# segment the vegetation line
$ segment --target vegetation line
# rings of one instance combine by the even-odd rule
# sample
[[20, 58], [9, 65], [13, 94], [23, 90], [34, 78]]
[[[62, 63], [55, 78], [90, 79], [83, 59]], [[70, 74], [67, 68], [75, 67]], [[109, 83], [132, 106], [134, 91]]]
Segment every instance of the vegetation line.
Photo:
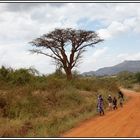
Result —
[[37, 71], [34, 69], [21, 69], [15, 70], [11, 68], [7, 68], [3, 66], [0, 69], [0, 132], [0, 137], [39, 137], [58, 136], [64, 132], [70, 129], [76, 125], [80, 122], [93, 116], [97, 114], [97, 98], [98, 94], [102, 94], [102, 95], [105, 100], [105, 106], [107, 106], [107, 98], [110, 93], [114, 97], [118, 91], [118, 87], [124, 87], [133, 89], [138, 90], [139, 86], [139, 79], [138, 77], [139, 73], [135, 74], [126, 72], [118, 74], [116, 77], [84, 77], [75, 73], [73, 75], [73, 80], [69, 81], [67, 80], [65, 75], [62, 71], [58, 70], [54, 73], [47, 76], [43, 75], [41, 76], [37, 75]]

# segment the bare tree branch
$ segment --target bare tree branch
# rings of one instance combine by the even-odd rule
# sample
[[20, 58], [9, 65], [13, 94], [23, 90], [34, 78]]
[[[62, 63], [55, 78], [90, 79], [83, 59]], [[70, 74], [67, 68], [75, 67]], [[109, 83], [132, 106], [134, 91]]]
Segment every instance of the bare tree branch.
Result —
[[80, 47], [75, 50], [77, 51], [81, 50], [87, 47], [88, 46], [93, 46], [94, 48], [94, 45], [104, 40], [98, 40], [98, 41], [87, 44]]
[[[65, 29], [56, 29], [53, 31], [47, 34], [45, 34], [39, 38], [36, 39], [31, 42], [30, 43], [34, 46], [38, 48], [39, 49], [35, 49], [31, 50], [31, 52], [45, 55], [54, 59], [57, 65], [61, 65], [64, 69], [66, 73], [68, 79], [71, 79], [72, 77], [72, 71], [71, 73], [72, 68], [76, 66], [81, 58], [82, 58], [82, 54], [83, 54], [87, 47], [93, 46], [98, 43], [103, 41], [104, 40], [100, 38], [96, 32], [92, 31], [78, 30], [76, 30], [69, 28]], [[42, 50], [43, 49], [41, 48], [50, 50], [51, 53], [47, 53]], [[66, 53], [69, 51], [69, 54]]]
[[38, 54], [42, 54], [52, 58], [56, 60], [61, 61], [60, 59], [56, 57], [51, 54], [48, 54], [43, 52], [39, 50], [37, 50], [33, 49], [35, 50], [30, 50], [30, 52]]

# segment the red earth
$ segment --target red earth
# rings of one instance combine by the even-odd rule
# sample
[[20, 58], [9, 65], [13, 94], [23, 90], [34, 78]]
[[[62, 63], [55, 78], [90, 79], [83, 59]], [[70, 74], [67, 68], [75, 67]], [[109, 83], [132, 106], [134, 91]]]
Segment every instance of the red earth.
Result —
[[140, 137], [140, 93], [124, 89], [122, 89], [123, 93], [130, 98], [127, 103], [122, 107], [124, 108], [119, 107], [116, 111], [110, 111], [106, 112], [104, 116], [100, 116], [94, 117], [89, 120], [83, 122], [76, 127], [63, 134], [62, 137]]

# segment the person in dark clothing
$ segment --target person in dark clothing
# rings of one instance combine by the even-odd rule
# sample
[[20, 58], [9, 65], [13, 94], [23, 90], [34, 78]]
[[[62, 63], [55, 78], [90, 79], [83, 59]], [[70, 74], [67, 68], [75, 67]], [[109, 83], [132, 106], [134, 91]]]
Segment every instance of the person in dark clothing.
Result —
[[113, 102], [111, 95], [109, 95], [108, 98], [108, 102], [109, 110], [112, 110], [112, 100]]
[[124, 98], [124, 96], [122, 92], [120, 91], [117, 93], [119, 94], [119, 98], [125, 99]]
[[124, 96], [122, 92], [120, 91], [119, 90], [118, 95], [119, 103], [122, 108], [123, 106]]
[[99, 95], [98, 98], [97, 107], [101, 117], [101, 115], [104, 115], [103, 102], [103, 100], [102, 95]]
[[114, 110], [117, 109], [117, 100], [115, 96], [113, 99], [113, 108]]

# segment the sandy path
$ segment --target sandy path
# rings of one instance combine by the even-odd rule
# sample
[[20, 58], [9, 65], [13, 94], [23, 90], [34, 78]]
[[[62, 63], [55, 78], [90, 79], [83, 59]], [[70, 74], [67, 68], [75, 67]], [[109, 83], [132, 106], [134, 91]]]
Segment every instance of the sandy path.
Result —
[[138, 93], [131, 91], [123, 89], [122, 91], [124, 92], [126, 96], [130, 96], [131, 98], [124, 106], [123, 108], [120, 108], [116, 111], [111, 111], [106, 113], [105, 116], [103, 116], [95, 117], [89, 120], [82, 123], [78, 126], [65, 133], [62, 137], [140, 137], [140, 93]]

